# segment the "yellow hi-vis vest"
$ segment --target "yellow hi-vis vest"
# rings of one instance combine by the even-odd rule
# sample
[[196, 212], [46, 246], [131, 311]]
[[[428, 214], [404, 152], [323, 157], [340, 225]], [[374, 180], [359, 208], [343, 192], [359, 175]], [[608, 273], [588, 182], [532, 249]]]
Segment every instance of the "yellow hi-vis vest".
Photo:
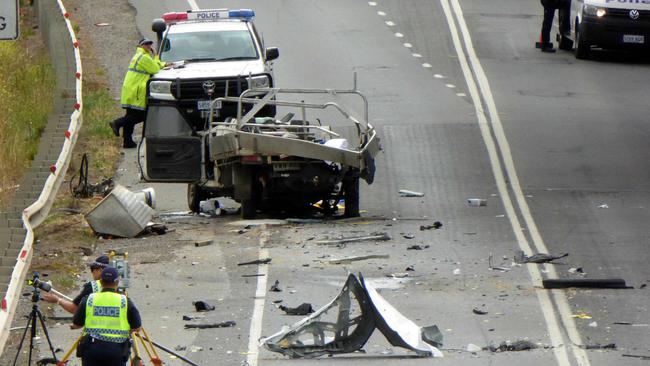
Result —
[[136, 53], [132, 58], [130, 62], [129, 67], [124, 80], [121, 93], [121, 104], [122, 108], [130, 108], [140, 110], [145, 110], [147, 97], [146, 93], [147, 83], [151, 75], [156, 74], [165, 64], [159, 60], [159, 56], [151, 57], [143, 48], [138, 47]]
[[100, 280], [95, 280], [97, 281], [91, 281], [90, 284], [91, 282], [92, 291], [93, 293], [97, 293], [102, 291], [102, 288]]
[[127, 317], [127, 297], [124, 295], [108, 291], [106, 292], [94, 293], [88, 296], [86, 307], [85, 326], [85, 334], [99, 340], [110, 342], [121, 343], [129, 340], [130, 328]]

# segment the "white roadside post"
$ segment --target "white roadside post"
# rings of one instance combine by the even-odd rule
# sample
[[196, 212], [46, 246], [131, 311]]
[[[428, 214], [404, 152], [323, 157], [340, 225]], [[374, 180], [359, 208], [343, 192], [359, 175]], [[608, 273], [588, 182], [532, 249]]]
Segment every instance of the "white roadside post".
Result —
[[0, 0], [0, 40], [14, 40], [18, 38], [19, 32], [19, 7], [18, 0]]

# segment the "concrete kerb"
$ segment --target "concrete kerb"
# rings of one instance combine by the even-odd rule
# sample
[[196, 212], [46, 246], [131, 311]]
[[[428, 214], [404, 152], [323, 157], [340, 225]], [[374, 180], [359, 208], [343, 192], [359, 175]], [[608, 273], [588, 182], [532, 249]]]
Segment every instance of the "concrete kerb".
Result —
[[[74, 110], [69, 117], [69, 135], [65, 139], [57, 161], [52, 164], [54, 169], [48, 177], [38, 199], [22, 212], [22, 220], [26, 235], [12, 271], [7, 290], [0, 304], [0, 355], [4, 351], [4, 347], [9, 336], [11, 323], [17, 307], [19, 294], [27, 274], [33, 254], [34, 228], [41, 224], [49, 212], [67, 170], [82, 122], [82, 72], [79, 45], [68, 17], [67, 11], [61, 0], [57, 0], [60, 17], [51, 15], [57, 13], [53, 2], [37, 0], [34, 4], [37, 8], [40, 27], [45, 42], [48, 47], [57, 75], [58, 89], [69, 89], [74, 82], [76, 98], [73, 106]], [[57, 106], [53, 109], [66, 113], [64, 104], [66, 100], [62, 98], [56, 101]], [[48, 127], [52, 124], [55, 129], [60, 118], [49, 118]], [[69, 55], [72, 48], [74, 60], [74, 65]], [[57, 28], [67, 28], [68, 37], [62, 29]], [[60, 92], [54, 95], [62, 95]]]

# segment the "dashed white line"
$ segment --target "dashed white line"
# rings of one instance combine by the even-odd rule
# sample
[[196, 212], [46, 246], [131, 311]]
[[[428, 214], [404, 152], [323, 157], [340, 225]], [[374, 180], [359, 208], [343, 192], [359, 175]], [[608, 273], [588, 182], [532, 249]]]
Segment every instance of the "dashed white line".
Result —
[[444, 77], [443, 75], [439, 74], [434, 74], [434, 78], [441, 79], [445, 78]]
[[412, 56], [416, 58], [420, 58], [423, 56], [420, 54], [416, 53], [412, 53]]
[[390, 27], [396, 26], [395, 25], [395, 23], [391, 21], [386, 21], [385, 24]]
[[368, 2], [369, 6], [377, 6], [377, 2]]
[[395, 35], [394, 33], [395, 37], [399, 38], [403, 38], [405, 36], [401, 33], [395, 33]]
[[446, 87], [452, 89], [457, 87], [453, 84], [447, 83], [449, 84], [445, 84]]
[[[257, 366], [259, 353], [259, 341], [262, 331], [262, 322], [266, 296], [266, 292], [268, 273], [268, 265], [262, 264], [258, 266], [257, 285], [255, 295], [253, 313], [250, 325], [247, 358], [247, 362], [249, 366]], [[260, 236], [259, 243], [260, 247], [259, 252], [259, 259], [269, 258], [268, 250], [264, 248], [270, 238], [270, 232], [263, 228]]]
[[407, 48], [411, 48], [413, 47], [411, 43], [403, 43], [403, 46]]
[[382, 11], [377, 11], [377, 14], [380, 16], [385, 17], [386, 15], [386, 13]]
[[424, 63], [423, 62], [422, 67], [427, 68], [431, 68], [432, 66], [432, 65], [428, 63]]

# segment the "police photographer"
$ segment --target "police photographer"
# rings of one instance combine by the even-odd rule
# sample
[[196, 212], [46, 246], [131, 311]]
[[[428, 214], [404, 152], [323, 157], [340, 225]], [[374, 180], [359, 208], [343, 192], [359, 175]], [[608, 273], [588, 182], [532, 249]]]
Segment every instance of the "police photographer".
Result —
[[132, 301], [123, 294], [117, 293], [119, 281], [118, 271], [112, 267], [106, 267], [100, 274], [102, 288], [101, 292], [90, 294], [81, 301], [77, 310], [74, 314], [71, 329], [78, 329], [84, 327], [83, 336], [79, 343], [76, 356], [81, 357], [83, 366], [125, 366], [129, 358], [131, 341], [131, 332], [138, 332], [141, 327], [141, 320], [139, 312]]

